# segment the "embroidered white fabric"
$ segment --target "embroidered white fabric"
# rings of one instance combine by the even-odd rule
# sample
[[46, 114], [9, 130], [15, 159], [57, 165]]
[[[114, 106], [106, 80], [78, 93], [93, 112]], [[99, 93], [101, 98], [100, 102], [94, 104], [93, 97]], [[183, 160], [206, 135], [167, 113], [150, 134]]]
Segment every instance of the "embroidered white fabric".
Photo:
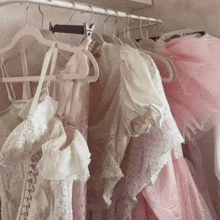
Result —
[[90, 155], [86, 141], [79, 131], [75, 129], [73, 141], [66, 147], [64, 147], [66, 140], [66, 134], [61, 121], [56, 118], [54, 118], [50, 127], [48, 140], [42, 147], [42, 153], [43, 155], [38, 164], [39, 174], [39, 180], [31, 204], [30, 216], [28, 216], [28, 219], [33, 220], [71, 220], [73, 215], [72, 212], [72, 189], [73, 181], [79, 179], [85, 181], [89, 178], [88, 164], [90, 163]]
[[[15, 166], [0, 166], [0, 187], [1, 209], [1, 220], [12, 220], [16, 219], [17, 214], [20, 201], [22, 185], [23, 185], [23, 181], [25, 177], [25, 172], [27, 168], [25, 161]], [[26, 104], [26, 101], [21, 100], [17, 100], [12, 103], [10, 107], [0, 113], [0, 149], [7, 138], [12, 131], [22, 120], [18, 117], [18, 113], [22, 107]]]
[[56, 112], [58, 104], [56, 101], [49, 97], [44, 99], [45, 100], [38, 104], [37, 108], [32, 117], [27, 118], [29, 110], [32, 100], [27, 103], [18, 114], [23, 120], [10, 134], [3, 145], [0, 154], [0, 164], [4, 166], [7, 165], [14, 165], [23, 160], [28, 159], [32, 155], [37, 152], [40, 148], [42, 143], [46, 141], [47, 136], [46, 134], [48, 126], [50, 121], [54, 116]]
[[[70, 128], [68, 125], [65, 132], [62, 122], [55, 116], [57, 110], [58, 104], [55, 100], [48, 96], [48, 90], [43, 89], [38, 100], [37, 99], [28, 101], [18, 114], [24, 120], [19, 124], [18, 122], [13, 128], [14, 130], [9, 134], [7, 138], [4, 135], [4, 141], [1, 137], [1, 143], [4, 142], [3, 146], [0, 153], [1, 157], [0, 159], [1, 169], [8, 171], [12, 170], [16, 177], [12, 180], [12, 174], [9, 178], [1, 177], [4, 173], [2, 171], [0, 177], [5, 180], [7, 184], [12, 182], [13, 184], [7, 192], [9, 187], [2, 190], [1, 195], [6, 201], [2, 206], [4, 210], [3, 219], [8, 220], [34, 219], [68, 220], [72, 219], [72, 188], [73, 180], [77, 180], [86, 181], [89, 177], [88, 165], [90, 162], [90, 155], [86, 141], [78, 130], [71, 131], [73, 135], [71, 143], [67, 143], [66, 132]], [[17, 197], [12, 194], [11, 191], [18, 194]], [[33, 103], [36, 103], [36, 108], [33, 108]], [[21, 172], [18, 168], [23, 165]], [[76, 66], [73, 59], [71, 63]], [[30, 109], [34, 110], [30, 114]], [[13, 201], [12, 205], [8, 204]], [[82, 66], [88, 65], [84, 63]], [[38, 83], [38, 91], [40, 87]], [[12, 199], [16, 200], [15, 203]], [[3, 207], [5, 204], [6, 208]]]
[[[80, 179], [86, 181], [89, 177], [88, 165], [90, 162], [90, 155], [87, 144], [85, 140], [78, 130], [74, 130], [74, 137], [71, 143], [66, 147], [64, 146], [66, 142], [66, 134], [61, 121], [58, 118], [54, 117], [57, 104], [52, 98], [46, 97], [38, 106], [34, 115], [37, 118], [25, 119], [25, 114], [26, 110], [31, 104], [27, 103], [22, 110], [19, 115], [22, 115], [25, 120], [16, 127], [6, 140], [1, 151], [2, 155], [1, 162], [3, 162], [4, 167], [0, 168], [5, 170], [1, 174], [2, 179], [8, 184], [10, 183], [10, 186], [5, 185], [10, 189], [7, 195], [7, 189], [3, 190], [7, 200], [10, 204], [11, 197], [16, 200], [11, 207], [9, 204], [6, 209], [2, 206], [3, 211], [2, 216], [10, 216], [3, 219], [15, 220], [18, 210], [19, 203], [22, 202], [21, 206], [25, 205], [27, 201], [21, 201], [21, 194], [25, 193], [26, 189], [22, 192], [23, 181], [25, 176], [23, 166], [27, 166], [29, 163], [27, 159], [34, 153], [42, 147], [42, 151], [43, 155], [38, 164], [40, 175], [40, 180], [33, 186], [38, 189], [36, 198], [29, 203], [31, 208], [28, 212], [28, 219], [34, 220], [35, 219], [48, 219], [48, 215], [53, 215], [60, 220], [70, 220], [72, 215], [72, 184], [74, 179]], [[49, 182], [45, 179], [49, 179], [50, 188], [43, 196], [39, 191], [43, 192], [41, 182]], [[48, 208], [42, 208], [42, 198], [47, 199], [44, 202], [48, 203]], [[26, 133], [28, 127], [33, 129]], [[23, 138], [19, 140], [19, 138], [23, 133]], [[51, 217], [51, 220], [55, 220], [55, 217]], [[13, 156], [9, 154], [13, 151]], [[12, 174], [10, 174], [9, 170], [12, 170]], [[52, 200], [50, 199], [53, 197], [57, 197]], [[23, 215], [22, 210], [20, 214], [18, 215]], [[32, 206], [37, 207], [35, 210]], [[55, 205], [57, 209], [53, 209]], [[31, 131], [34, 133], [31, 135]], [[7, 144], [9, 145], [7, 149]]]

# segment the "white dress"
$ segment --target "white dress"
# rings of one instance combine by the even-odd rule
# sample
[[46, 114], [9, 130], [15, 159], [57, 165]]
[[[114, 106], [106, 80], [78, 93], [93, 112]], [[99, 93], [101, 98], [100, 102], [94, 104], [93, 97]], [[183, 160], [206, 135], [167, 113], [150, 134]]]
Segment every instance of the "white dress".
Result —
[[[120, 166], [122, 160], [127, 146], [131, 136], [137, 136], [142, 133], [149, 132], [151, 128], [155, 126], [160, 127], [163, 119], [163, 104], [158, 93], [151, 80], [151, 76], [149, 71], [141, 61], [141, 57], [139, 53], [127, 45], [120, 46], [104, 43], [100, 53], [101, 57], [98, 61], [100, 72], [99, 82], [91, 85], [92, 93], [91, 100], [89, 128], [89, 147], [92, 155], [92, 159], [90, 167], [91, 178], [88, 182], [88, 209], [99, 212], [103, 209], [108, 208], [111, 204], [111, 198], [113, 189], [116, 184], [123, 176]], [[99, 217], [94, 218], [98, 219]]]
[[177, 159], [182, 155], [182, 148], [181, 144], [185, 141], [182, 136], [173, 117], [167, 100], [164, 92], [160, 74], [155, 64], [150, 56], [144, 52], [140, 52], [143, 61], [150, 72], [152, 81], [160, 96], [163, 103], [163, 120], [161, 128], [152, 128], [150, 132], [132, 138], [129, 144], [127, 154], [125, 160], [123, 161], [124, 165], [123, 169], [125, 177], [118, 184], [114, 192], [112, 205], [106, 214], [109, 216], [102, 219], [107, 219], [124, 220], [128, 219], [133, 209], [137, 204], [136, 195], [146, 186], [154, 184], [162, 168], [166, 165], [168, 161], [172, 160], [170, 151], [174, 149], [173, 153]]
[[[61, 120], [55, 116], [59, 103], [49, 96], [47, 90], [43, 90], [39, 95], [39, 99], [35, 99], [37, 92], [36, 93], [34, 99], [27, 102], [18, 114], [23, 120], [10, 134], [5, 141], [0, 152], [0, 164], [5, 167], [20, 167], [23, 163], [26, 167], [22, 177], [17, 175], [17, 180], [11, 188], [11, 192], [15, 190], [19, 195], [16, 210], [10, 220], [30, 219], [33, 220], [68, 220], [72, 219], [72, 185], [74, 179], [81, 179], [86, 180], [89, 176], [88, 165], [90, 161], [90, 155], [87, 144], [84, 138], [78, 130], [74, 129], [72, 139], [70, 143], [66, 144], [67, 139], [65, 130]], [[35, 103], [37, 107], [32, 108]], [[24, 182], [20, 185], [20, 180]], [[6, 218], [2, 220], [7, 220], [10, 218]], [[29, 113], [33, 110], [32, 114]], [[9, 203], [11, 198], [9, 197]]]

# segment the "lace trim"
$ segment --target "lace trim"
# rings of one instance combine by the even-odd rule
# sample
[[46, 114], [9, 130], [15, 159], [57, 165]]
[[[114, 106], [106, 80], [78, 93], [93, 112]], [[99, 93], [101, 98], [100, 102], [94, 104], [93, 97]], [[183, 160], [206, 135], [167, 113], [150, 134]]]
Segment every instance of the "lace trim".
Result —
[[115, 141], [116, 137], [113, 135], [105, 139], [92, 140], [92, 138], [89, 138], [89, 145], [94, 152], [94, 154], [92, 153], [90, 168], [91, 172], [92, 172], [91, 177], [88, 182], [88, 203], [93, 203], [96, 207], [89, 206], [93, 209], [108, 208], [111, 203], [111, 198], [114, 187], [119, 180], [124, 176], [117, 161], [121, 161], [121, 157], [115, 150]]
[[34, 144], [37, 142], [41, 139], [43, 134], [44, 135], [46, 131], [46, 127], [42, 126], [39, 122], [39, 121], [34, 118], [32, 118], [24, 121], [17, 126], [8, 137], [2, 147], [0, 162], [0, 164], [4, 166], [11, 165], [16, 165], [19, 161], [27, 159], [29, 157], [39, 149], [40, 144]]

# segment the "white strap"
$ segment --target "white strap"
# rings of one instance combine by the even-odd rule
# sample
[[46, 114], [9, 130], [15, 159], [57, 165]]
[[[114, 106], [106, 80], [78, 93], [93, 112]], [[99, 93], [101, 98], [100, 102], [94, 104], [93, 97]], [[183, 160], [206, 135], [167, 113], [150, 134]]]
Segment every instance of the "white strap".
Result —
[[79, 99], [81, 84], [81, 83], [77, 81], [76, 80], [75, 85], [73, 89], [74, 89], [73, 93], [74, 92], [73, 96], [71, 100], [70, 110], [69, 114], [70, 112], [69, 116], [70, 114], [69, 123], [70, 125], [74, 125], [77, 113], [78, 107], [77, 109], [77, 105], [76, 107], [77, 103], [79, 103]]
[[[62, 97], [59, 104], [59, 108], [57, 112], [57, 113], [61, 119], [65, 116], [63, 115], [66, 114], [68, 119], [68, 124], [73, 125], [74, 125], [78, 108], [76, 106], [79, 100], [80, 88], [81, 83], [78, 81], [71, 82], [67, 81], [68, 82], [65, 82], [62, 92]], [[69, 100], [69, 104], [68, 102]]]
[[52, 63], [51, 64], [50, 74], [51, 76], [55, 68], [57, 55], [58, 49], [54, 47], [56, 43], [54, 43], [54, 44], [47, 52], [45, 56], [41, 72], [40, 78], [35, 95], [33, 99], [32, 104], [30, 108], [29, 115], [28, 117], [32, 116], [34, 113], [38, 104], [39, 99], [45, 77], [47, 72], [52, 55], [53, 55]]
[[63, 83], [62, 86], [63, 86], [61, 90], [62, 90], [61, 93], [62, 98], [61, 99], [59, 103], [59, 107], [57, 113], [57, 115], [61, 118], [63, 117], [66, 107], [69, 95], [71, 91], [73, 84], [73, 82], [67, 81]]
[[[21, 59], [23, 74], [24, 77], [28, 76], [28, 70], [27, 57], [26, 50], [24, 47], [21, 51]], [[25, 100], [30, 100], [32, 96], [31, 93], [31, 91], [30, 82], [23, 82], [23, 86], [22, 99]]]
[[[10, 83], [5, 83], [8, 96], [8, 99], [12, 102], [13, 102], [17, 99], [16, 98], [14, 90], [12, 83], [8, 82]], [[10, 77], [9, 76], [6, 69], [4, 61], [4, 58], [1, 57], [1, 71], [4, 78]]]

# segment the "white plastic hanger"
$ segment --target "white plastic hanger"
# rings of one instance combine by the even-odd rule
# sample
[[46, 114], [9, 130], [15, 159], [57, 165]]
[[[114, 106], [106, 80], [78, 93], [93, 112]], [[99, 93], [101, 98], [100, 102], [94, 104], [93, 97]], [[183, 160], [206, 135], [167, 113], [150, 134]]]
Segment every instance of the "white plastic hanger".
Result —
[[[101, 35], [93, 31], [91, 37], [94, 42], [96, 42], [96, 44], [101, 45], [105, 42], [105, 41]], [[88, 5], [91, 9], [91, 17], [89, 22], [90, 24], [94, 15], [93, 8], [92, 6]]]
[[[41, 21], [41, 27], [40, 31], [42, 35], [45, 39], [51, 40], [56, 42], [58, 41], [55, 35], [50, 31], [46, 29], [43, 29], [43, 25], [44, 15], [40, 7], [40, 5], [39, 3], [38, 9], [42, 16]], [[68, 60], [69, 58], [64, 52], [60, 50], [59, 53], [64, 59]], [[71, 16], [69, 20], [69, 22], [70, 22], [75, 12], [75, 9]]]
[[[34, 37], [37, 41], [43, 45], [50, 47], [54, 45], [54, 41], [45, 39], [42, 35], [40, 31], [34, 27], [28, 25], [27, 22], [27, 13], [26, 14], [26, 25], [16, 33], [11, 42], [9, 45], [0, 50], [0, 57], [4, 59], [3, 55], [7, 52], [13, 49], [17, 42], [25, 36], [30, 36]], [[95, 73], [95, 77], [93, 78], [98, 78], [99, 74], [98, 68], [97, 67], [98, 65], [95, 59], [92, 54], [88, 51], [83, 51], [81, 50], [77, 47], [71, 46], [60, 42], [56, 42], [56, 47], [61, 50], [70, 52], [80, 54], [82, 58], [82, 60], [85, 60], [85, 64], [87, 61], [85, 55], [88, 56], [89, 59], [94, 67]], [[46, 81], [50, 80], [52, 81], [69, 80], [78, 79], [82, 79], [86, 78], [89, 71], [88, 72], [88, 68], [85, 72], [74, 74], [68, 74], [56, 75], [46, 76], [45, 79]], [[16, 82], [35, 81], [39, 81], [39, 76], [29, 76], [27, 77], [16, 77], [2, 78], [1, 77], [0, 82]]]
[[[29, 35], [30, 36], [34, 37], [37, 41], [43, 45], [51, 47], [53, 45], [54, 41], [45, 39], [42, 35], [40, 31], [34, 27], [27, 25], [26, 26], [18, 31], [13, 38], [10, 44], [2, 49], [0, 51], [0, 57], [3, 57], [3, 54], [13, 49], [13, 48], [18, 41], [25, 36]], [[88, 72], [88, 71], [83, 72], [85, 73], [73, 74], [66, 74], [60, 75], [46, 76], [45, 80], [60, 81], [60, 79], [64, 80], [79, 79], [83, 79], [87, 76]], [[68, 45], [63, 43], [57, 42], [56, 47], [61, 50], [66, 51], [73, 53], [77, 53], [80, 54], [85, 61], [86, 62], [84, 54], [88, 56], [88, 52], [83, 51], [83, 53], [78, 47], [70, 46]], [[33, 81], [37, 81], [39, 80], [39, 76], [29, 76], [27, 77], [16, 77], [2, 78], [1, 77], [0, 82], [16, 82]], [[89, 58], [94, 66], [96, 65], [96, 61], [92, 54]], [[98, 72], [95, 72], [97, 76], [98, 76]]]
[[[166, 58], [161, 55], [155, 53], [150, 50], [142, 49], [140, 49], [140, 50], [145, 52], [152, 57], [153, 60], [157, 60], [157, 59], [161, 61], [166, 67], [169, 73], [169, 76], [167, 77], [162, 77], [162, 82], [167, 83], [171, 82], [177, 78], [177, 72], [174, 65], [173, 64], [170, 60]], [[141, 23], [141, 18], [140, 21], [140, 27], [141, 35], [143, 36], [142, 26]]]
[[[145, 48], [148, 47], [150, 51], [152, 51], [153, 53], [155, 46], [155, 42], [153, 40], [149, 39], [148, 34], [148, 29], [147, 32], [147, 37], [145, 38], [143, 34], [142, 25], [142, 20], [140, 16], [140, 27], [142, 39], [139, 41], [138, 40], [138, 45], [139, 43], [140, 47], [145, 46]], [[150, 21], [148, 21], [149, 23], [150, 26]]]
[[118, 11], [116, 11], [117, 15], [116, 20], [113, 25], [113, 37], [117, 44], [118, 45], [123, 45], [123, 43], [120, 39], [115, 36], [116, 30], [115, 26], [116, 26], [117, 21], [118, 23]]
[[104, 33], [102, 36], [105, 42], [115, 44], [113, 45], [117, 45], [117, 42], [114, 38], [114, 37], [104, 34], [107, 32], [105, 30], [106, 23], [108, 19], [109, 16], [108, 11], [109, 10], [105, 9], [107, 13], [106, 18], [104, 22]]
[[[123, 34], [124, 35], [122, 35], [118, 38], [125, 44], [127, 44], [136, 49], [138, 49], [135, 44], [131, 39], [125, 37], [125, 28]], [[130, 23], [130, 19], [128, 14], [127, 18], [128, 18], [127, 28], [129, 28]]]

